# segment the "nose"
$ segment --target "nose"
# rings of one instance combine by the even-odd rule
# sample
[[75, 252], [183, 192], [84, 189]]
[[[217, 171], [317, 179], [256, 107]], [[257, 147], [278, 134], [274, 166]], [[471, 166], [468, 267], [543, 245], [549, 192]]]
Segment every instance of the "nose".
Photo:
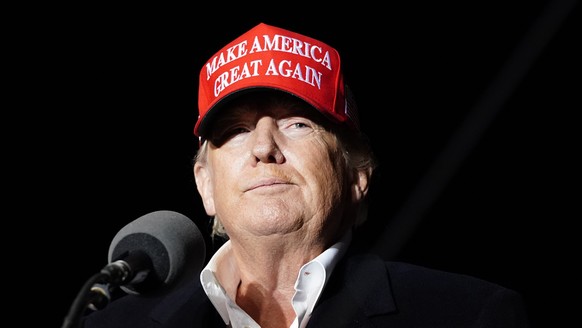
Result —
[[271, 163], [275, 163], [279, 164], [284, 162], [284, 156], [280, 149], [277, 141], [278, 129], [277, 121], [270, 117], [263, 117], [258, 121], [254, 130], [252, 133], [254, 134], [252, 150], [252, 154], [256, 159], [257, 162]]

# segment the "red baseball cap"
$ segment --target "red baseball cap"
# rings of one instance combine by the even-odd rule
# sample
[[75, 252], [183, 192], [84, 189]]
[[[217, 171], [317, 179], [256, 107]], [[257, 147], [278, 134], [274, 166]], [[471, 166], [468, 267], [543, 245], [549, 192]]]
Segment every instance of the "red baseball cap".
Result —
[[199, 115], [193, 132], [197, 136], [202, 137], [206, 134], [210, 119], [220, 112], [219, 108], [229, 99], [245, 90], [266, 88], [284, 91], [296, 96], [313, 106], [333, 122], [346, 125], [357, 130], [359, 126], [357, 109], [350, 92], [344, 82], [339, 53], [332, 47], [322, 42], [306, 36], [280, 28], [261, 23], [224, 47], [208, 60], [201, 70], [199, 78], [199, 95], [198, 99]]

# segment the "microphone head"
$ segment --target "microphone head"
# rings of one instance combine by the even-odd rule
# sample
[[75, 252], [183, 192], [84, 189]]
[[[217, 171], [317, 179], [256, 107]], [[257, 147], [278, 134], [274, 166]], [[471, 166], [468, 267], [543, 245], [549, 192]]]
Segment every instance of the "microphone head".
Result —
[[119, 287], [128, 294], [155, 294], [166, 293], [196, 278], [200, 273], [204, 264], [206, 253], [206, 245], [202, 234], [194, 222], [186, 216], [176, 212], [165, 210], [160, 210], [142, 216], [126, 225], [115, 235], [109, 248], [108, 258], [109, 263], [126, 258], [131, 254], [145, 255], [149, 262], [148, 267], [152, 269], [147, 272], [145, 279], [135, 279], [137, 283], [130, 282]]

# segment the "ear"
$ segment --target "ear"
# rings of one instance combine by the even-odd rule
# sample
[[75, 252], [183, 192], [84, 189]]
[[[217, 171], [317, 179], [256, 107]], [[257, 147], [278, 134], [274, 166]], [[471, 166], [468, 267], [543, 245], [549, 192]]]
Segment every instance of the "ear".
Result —
[[355, 176], [352, 187], [352, 199], [354, 202], [358, 202], [362, 200], [367, 195], [369, 188], [372, 171], [370, 168], [366, 170], [355, 170]]
[[208, 168], [203, 164], [196, 162], [194, 166], [194, 173], [197, 189], [201, 197], [207, 215], [212, 216], [216, 215], [213, 192], [214, 188], [210, 173]]

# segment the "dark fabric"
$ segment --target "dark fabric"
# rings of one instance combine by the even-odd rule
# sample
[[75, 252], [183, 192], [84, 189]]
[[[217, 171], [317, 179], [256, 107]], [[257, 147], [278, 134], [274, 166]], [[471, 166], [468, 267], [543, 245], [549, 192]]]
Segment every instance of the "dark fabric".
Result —
[[[529, 326], [523, 301], [520, 295], [513, 291], [498, 285], [468, 276], [440, 271], [404, 263], [385, 261], [374, 255], [349, 255], [339, 262], [315, 308], [308, 328], [334, 327], [385, 327], [389, 328], [408, 327], [520, 327], [524, 328]], [[88, 315], [82, 322], [82, 328], [153, 327], [157, 328], [226, 327], [205, 294], [199, 282], [196, 278], [191, 285], [169, 295], [149, 298], [128, 295], [114, 301], [103, 310]]]

